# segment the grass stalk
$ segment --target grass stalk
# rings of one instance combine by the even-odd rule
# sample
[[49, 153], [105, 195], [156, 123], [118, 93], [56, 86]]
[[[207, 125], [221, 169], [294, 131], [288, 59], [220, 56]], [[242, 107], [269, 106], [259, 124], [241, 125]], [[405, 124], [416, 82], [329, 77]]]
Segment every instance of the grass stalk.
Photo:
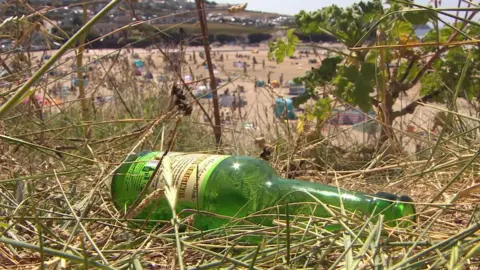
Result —
[[[57, 175], [55, 178], [57, 182], [58, 186], [65, 201], [68, 206], [68, 207], [75, 219], [78, 225], [82, 230], [85, 235], [100, 258], [105, 264], [108, 264], [108, 262], [104, 256], [103, 255], [101, 251], [96, 244], [81, 222], [80, 218], [75, 214], [75, 211], [70, 203], [70, 202], [65, 193], [61, 183], [58, 178]], [[65, 249], [68, 247], [66, 246], [63, 248]]]
[[[43, 252], [48, 255], [63, 258], [70, 261], [77, 263], [84, 263], [85, 259], [81, 257], [65, 252], [45, 247], [44, 246]], [[2, 237], [0, 237], [0, 242], [19, 248], [27, 249], [35, 251], [40, 253], [40, 247], [35, 245]], [[96, 267], [99, 269], [112, 270], [116, 269], [106, 265], [93, 261], [89, 261], [91, 265]]]
[[51, 57], [45, 64], [41, 66], [29, 80], [23, 84], [15, 94], [4, 104], [0, 107], [0, 120], [13, 108], [19, 104], [21, 100], [22, 100], [31, 93], [31, 88], [41, 77], [69, 48], [73, 46], [78, 39], [85, 33], [100, 19], [106, 14], [115, 6], [122, 0], [113, 0], [108, 4], [81, 28], [53, 55]]

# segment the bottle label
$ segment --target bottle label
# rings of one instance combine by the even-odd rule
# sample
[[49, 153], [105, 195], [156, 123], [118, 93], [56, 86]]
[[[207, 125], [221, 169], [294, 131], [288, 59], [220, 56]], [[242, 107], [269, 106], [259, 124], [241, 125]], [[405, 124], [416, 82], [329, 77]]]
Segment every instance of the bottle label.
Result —
[[[171, 159], [172, 180], [177, 188], [177, 197], [179, 201], [182, 201], [196, 203], [199, 196], [202, 191], [202, 187], [205, 187], [206, 183], [212, 172], [218, 164], [230, 156], [222, 155], [217, 155], [189, 153], [170, 152], [166, 155]], [[145, 162], [141, 162], [136, 166], [132, 166], [134, 171], [141, 170], [149, 173], [144, 175], [142, 188], [147, 182], [151, 175], [151, 174], [158, 164], [163, 153], [161, 152], [153, 152], [141, 158], [141, 160]], [[159, 170], [148, 189], [148, 194], [158, 189], [162, 189], [165, 185], [161, 170]]]

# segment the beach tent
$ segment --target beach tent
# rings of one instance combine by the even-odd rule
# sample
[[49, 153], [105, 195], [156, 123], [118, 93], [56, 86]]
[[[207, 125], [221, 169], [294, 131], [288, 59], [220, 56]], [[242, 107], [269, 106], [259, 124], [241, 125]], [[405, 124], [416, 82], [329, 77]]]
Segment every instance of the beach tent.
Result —
[[296, 83], [292, 80], [290, 80], [289, 82], [288, 80], [289, 90], [289, 95], [294, 95], [292, 96], [300, 95], [304, 93], [305, 93], [305, 86], [301, 84]]
[[305, 87], [301, 85], [299, 86], [290, 86], [289, 89], [289, 95], [294, 95], [292, 96], [300, 95], [304, 93], [305, 93]]
[[144, 67], [144, 62], [142, 60], [138, 59], [134, 59], [134, 61], [133, 61], [135, 65], [137, 68], [141, 68]]
[[372, 118], [376, 118], [375, 112], [372, 111], [368, 113], [367, 114], [358, 109], [352, 108], [348, 108], [350, 109], [342, 110], [335, 109], [332, 111], [332, 115], [329, 120], [328, 119], [329, 124], [336, 125], [357, 125], [361, 123], [369, 121]]
[[261, 80], [257, 80], [256, 82], [256, 86], [259, 87], [263, 87], [265, 85], [265, 81]]
[[274, 109], [274, 113], [276, 118], [280, 119], [284, 119], [295, 120], [296, 118], [295, 112], [292, 100], [289, 98], [277, 98], [275, 102]]

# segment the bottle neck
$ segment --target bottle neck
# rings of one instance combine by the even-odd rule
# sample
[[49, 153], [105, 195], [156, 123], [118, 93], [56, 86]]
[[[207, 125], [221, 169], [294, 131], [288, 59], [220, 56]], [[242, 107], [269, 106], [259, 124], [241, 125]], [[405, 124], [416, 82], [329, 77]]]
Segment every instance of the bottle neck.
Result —
[[348, 191], [337, 187], [319, 183], [311, 182], [305, 180], [293, 179], [288, 179], [277, 176], [276, 175], [275, 180], [278, 184], [282, 193], [287, 194], [292, 192], [303, 195], [293, 195], [297, 198], [299, 197], [308, 201], [317, 200], [326, 205], [340, 208], [343, 206], [347, 210], [351, 212], [354, 211], [360, 211], [366, 214], [370, 212], [372, 197], [362, 193], [352, 191]]
[[324, 205], [336, 207], [338, 209], [343, 208], [349, 212], [360, 212], [368, 217], [372, 217], [381, 214], [385, 216], [385, 221], [390, 221], [390, 226], [408, 226], [410, 222], [400, 221], [399, 219], [405, 218], [411, 221], [415, 221], [415, 208], [410, 198], [406, 196], [397, 197], [396, 195], [388, 193], [380, 192], [374, 195], [369, 195], [361, 192], [349, 191], [333, 186], [294, 179], [287, 179], [279, 177], [276, 179], [284, 194], [298, 191], [306, 195], [295, 198], [305, 201], [319, 201]]

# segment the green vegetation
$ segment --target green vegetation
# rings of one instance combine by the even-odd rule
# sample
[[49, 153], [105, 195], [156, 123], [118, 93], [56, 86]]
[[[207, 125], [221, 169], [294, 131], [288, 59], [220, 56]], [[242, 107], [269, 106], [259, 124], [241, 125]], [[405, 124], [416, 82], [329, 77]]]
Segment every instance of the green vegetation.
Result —
[[[457, 18], [460, 22], [455, 25], [445, 24], [438, 32], [434, 29], [422, 40], [426, 42], [438, 41], [446, 44], [433, 47], [419, 47], [420, 40], [415, 33], [416, 28], [430, 22], [437, 26], [444, 20], [435, 13], [436, 9], [424, 7], [400, 1], [392, 1], [389, 8], [385, 8], [380, 1], [375, 0], [370, 2], [361, 2], [346, 8], [332, 6], [313, 12], [302, 12], [296, 16], [298, 27], [303, 33], [325, 33], [333, 36], [346, 47], [347, 51], [332, 51], [335, 55], [323, 59], [321, 68], [313, 70], [297, 80], [307, 86], [308, 91], [298, 102], [304, 102], [315, 96], [317, 88], [334, 88], [328, 92], [345, 102], [359, 107], [366, 112], [376, 109], [384, 127], [381, 138], [382, 143], [393, 136], [392, 125], [395, 119], [414, 113], [416, 107], [433, 100], [453, 104], [459, 94], [471, 101], [480, 94], [479, 88], [475, 87], [479, 74], [478, 61], [473, 60], [480, 51], [477, 45], [471, 48], [448, 45], [452, 42], [469, 40], [477, 36], [480, 30], [478, 24], [463, 18]], [[396, 112], [393, 107], [397, 99], [403, 94], [410, 91], [418, 84], [422, 85], [421, 97]], [[285, 46], [282, 40], [273, 43], [270, 49], [279, 62], [283, 60], [284, 55], [291, 56], [294, 52], [295, 42], [288, 41]], [[319, 99], [317, 103], [318, 111], [328, 111], [332, 100]], [[463, 68], [468, 73], [461, 79]], [[320, 121], [327, 114], [318, 114]], [[456, 94], [455, 88], [462, 90]]]

